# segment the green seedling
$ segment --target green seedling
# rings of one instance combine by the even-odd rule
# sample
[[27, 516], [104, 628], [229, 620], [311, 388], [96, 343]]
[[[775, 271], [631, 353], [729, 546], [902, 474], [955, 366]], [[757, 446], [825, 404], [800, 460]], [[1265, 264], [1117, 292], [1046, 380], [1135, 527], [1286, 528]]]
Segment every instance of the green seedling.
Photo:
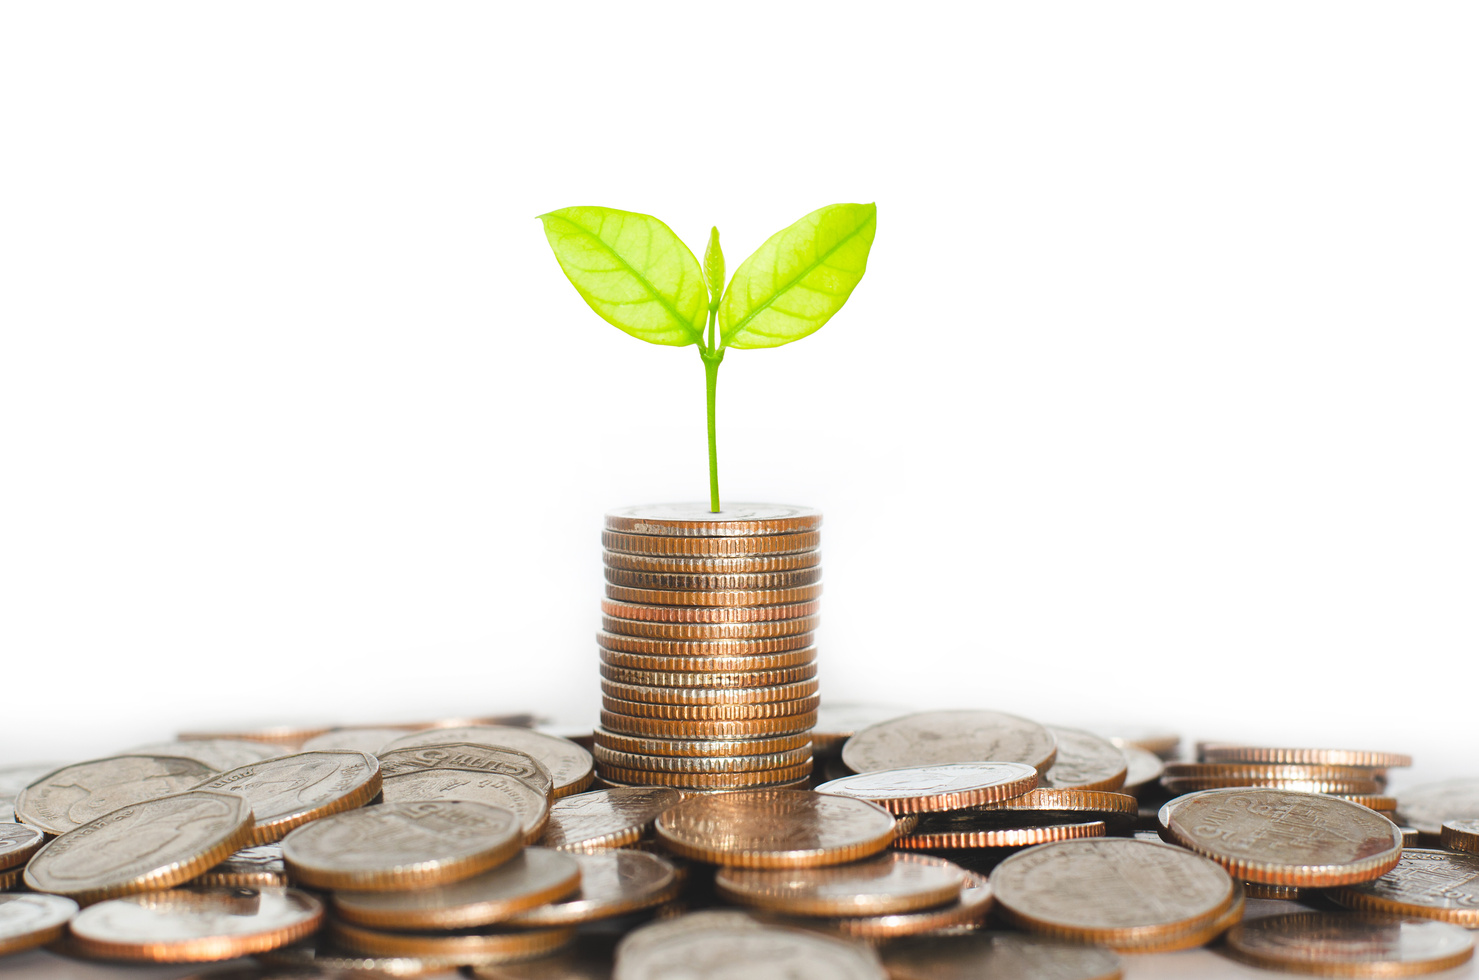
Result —
[[717, 228], [712, 228], [702, 266], [691, 251], [666, 224], [653, 216], [601, 207], [570, 207], [541, 215], [547, 238], [565, 275], [588, 305], [607, 322], [645, 342], [674, 346], [697, 345], [705, 372], [711, 510], [720, 511], [715, 407], [718, 370], [727, 350], [778, 347], [816, 332], [840, 309], [863, 276], [876, 229], [875, 204], [836, 204], [816, 210], [768, 239], [740, 265], [725, 288], [725, 266]]

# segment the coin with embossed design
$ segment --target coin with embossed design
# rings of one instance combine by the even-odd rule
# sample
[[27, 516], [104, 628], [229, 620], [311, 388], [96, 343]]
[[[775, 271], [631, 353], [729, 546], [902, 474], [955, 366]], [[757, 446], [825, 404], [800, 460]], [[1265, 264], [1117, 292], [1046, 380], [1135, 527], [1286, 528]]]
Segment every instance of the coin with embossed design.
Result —
[[1425, 784], [1403, 791], [1399, 797], [1399, 822], [1409, 825], [1432, 838], [1441, 836], [1441, 825], [1447, 820], [1479, 818], [1479, 779], [1472, 778]]
[[470, 743], [445, 743], [386, 750], [378, 753], [383, 776], [387, 778], [430, 769], [447, 769], [494, 773], [517, 778], [538, 790], [547, 797], [553, 797], [555, 780], [545, 765], [527, 753], [508, 747]]
[[286, 887], [289, 883], [280, 843], [271, 843], [244, 848], [235, 852], [194, 880], [191, 884], [200, 886], [245, 888]]
[[446, 965], [470, 966], [522, 961], [548, 955], [573, 941], [576, 934], [573, 928], [543, 929], [508, 929], [498, 925], [452, 932], [394, 932], [371, 929], [339, 920], [331, 920], [325, 934], [329, 940], [351, 952], [378, 957], [410, 956]]
[[864, 799], [878, 804], [896, 814], [952, 810], [1018, 797], [1034, 788], [1038, 782], [1037, 770], [1028, 764], [1007, 762], [979, 762], [975, 763], [950, 763], [871, 771], [825, 782], [817, 787], [818, 792]]
[[690, 797], [658, 818], [655, 831], [668, 849], [681, 856], [709, 863], [750, 867], [806, 867], [836, 864], [861, 859], [885, 849], [895, 836], [895, 819], [886, 809], [866, 801], [795, 790], [759, 790], [749, 792]]
[[886, 853], [863, 861], [821, 868], [762, 869], [721, 867], [714, 878], [718, 893], [731, 901], [781, 913], [806, 916], [860, 916], [896, 914], [944, 905], [958, 900], [967, 874], [953, 863], [940, 858], [908, 854]]
[[435, 800], [465, 800], [489, 804], [512, 811], [519, 817], [525, 843], [533, 843], [542, 835], [549, 816], [549, 799], [536, 788], [515, 777], [499, 773], [444, 769], [425, 769], [385, 778], [383, 785], [384, 803], [405, 803]]
[[21, 952], [53, 941], [62, 935], [68, 922], [78, 911], [77, 903], [67, 898], [45, 894], [0, 894], [0, 956]]
[[672, 864], [659, 855], [637, 850], [612, 850], [596, 853], [570, 853], [581, 869], [579, 890], [561, 900], [527, 910], [509, 918], [506, 924], [521, 927], [567, 926], [615, 917], [655, 906], [672, 899], [681, 888], [682, 878]]
[[0, 871], [24, 864], [45, 842], [45, 834], [37, 828], [17, 823], [0, 823]]
[[1122, 970], [1119, 958], [1109, 950], [1092, 945], [1055, 941], [1043, 937], [1001, 932], [979, 932], [971, 934], [921, 937], [893, 942], [882, 948], [881, 955], [891, 980], [985, 980], [990, 977], [1005, 980], [1121, 980]]
[[541, 842], [544, 846], [571, 851], [590, 851], [622, 847], [635, 843], [651, 828], [658, 815], [680, 802], [680, 792], [670, 787], [655, 786], [596, 790], [570, 796], [555, 802], [550, 809], [550, 818]]
[[315, 751], [332, 749], [362, 751], [377, 755], [387, 743], [406, 734], [420, 726], [407, 727], [363, 727], [337, 728], [304, 742], [301, 751]]
[[831, 938], [815, 932], [762, 923], [741, 912], [716, 910], [697, 913], [655, 923], [634, 931], [618, 945], [613, 980], [676, 980], [697, 976], [712, 980], [747, 980], [765, 974], [830, 980], [888, 980], [875, 952], [863, 945]]
[[513, 811], [469, 801], [432, 801], [381, 805], [354, 810], [311, 823], [292, 832], [283, 842], [284, 858], [292, 879], [315, 888], [382, 891], [424, 887], [461, 880], [496, 866], [511, 858], [522, 846], [523, 830]]
[[311, 935], [321, 924], [324, 912], [322, 904], [310, 894], [291, 888], [189, 888], [142, 894], [100, 902], [81, 911], [69, 925], [69, 948], [86, 955], [110, 959], [152, 962], [203, 962], [230, 959], [283, 946]]
[[[387, 744], [381, 754], [383, 764], [396, 750], [467, 743], [512, 749], [531, 757], [546, 769], [552, 780], [554, 799], [582, 791], [594, 779], [594, 759], [587, 750], [567, 739], [523, 728], [508, 726], [468, 726], [456, 728], [433, 729], [404, 736]], [[467, 766], [449, 765], [444, 760], [434, 768], [480, 768], [472, 763]], [[395, 756], [391, 763], [397, 763], [401, 757]]]
[[194, 878], [250, 842], [253, 822], [250, 807], [243, 798], [232, 794], [197, 790], [137, 803], [115, 810], [47, 843], [31, 858], [24, 875], [25, 885], [35, 891], [65, 895], [83, 903], [145, 891], [169, 888]]
[[100, 816], [132, 804], [185, 791], [218, 771], [194, 759], [160, 756], [117, 756], [67, 766], [40, 778], [22, 790], [14, 802], [17, 819], [53, 835], [65, 834]]
[[1057, 753], [1056, 739], [1045, 727], [1022, 718], [993, 711], [936, 711], [908, 715], [868, 727], [851, 737], [842, 749], [842, 760], [854, 773], [951, 762], [1017, 762], [1032, 766], [1041, 772], [1050, 768]]
[[1050, 770], [1043, 775], [1041, 785], [1047, 788], [1076, 788], [1090, 790], [1114, 791], [1123, 786], [1128, 774], [1128, 760], [1123, 752], [1108, 740], [1086, 731], [1056, 726], [1048, 726], [1057, 742], [1057, 754]]
[[264, 844], [279, 841], [293, 829], [311, 821], [362, 806], [379, 794], [381, 783], [379, 764], [375, 756], [362, 752], [342, 750], [326, 750], [300, 753], [248, 764], [212, 777], [193, 788], [234, 793], [246, 799], [251, 806], [255, 821], [252, 844]]
[[836, 933], [871, 941], [887, 940], [905, 936], [949, 934], [976, 929], [986, 920], [994, 905], [994, 897], [987, 878], [974, 872], [966, 871], [965, 883], [959, 896], [955, 901], [931, 908], [907, 912], [862, 916], [841, 916], [815, 920], [816, 924]]
[[136, 747], [123, 754], [179, 757], [193, 759], [219, 772], [271, 758], [280, 754], [282, 747], [264, 743], [233, 739], [215, 739], [209, 740], [161, 742]]
[[846, 741], [860, 730], [882, 722], [914, 713], [914, 708], [877, 704], [829, 701], [824, 699], [818, 709], [818, 720], [813, 735], [815, 750], [818, 754], [832, 755], [838, 753]]
[[1383, 916], [1317, 912], [1295, 912], [1247, 921], [1229, 931], [1225, 940], [1228, 953], [1238, 960], [1266, 969], [1317, 976], [1348, 977], [1382, 977], [1411, 976], [1452, 969], [1472, 959], [1474, 940], [1463, 930], [1445, 923]]
[[1421, 917], [1448, 922], [1471, 929], [1479, 928], [1479, 856], [1451, 851], [1411, 848], [1403, 852], [1399, 861], [1384, 875], [1368, 882], [1338, 889], [1331, 895], [1339, 904], [1366, 911]]

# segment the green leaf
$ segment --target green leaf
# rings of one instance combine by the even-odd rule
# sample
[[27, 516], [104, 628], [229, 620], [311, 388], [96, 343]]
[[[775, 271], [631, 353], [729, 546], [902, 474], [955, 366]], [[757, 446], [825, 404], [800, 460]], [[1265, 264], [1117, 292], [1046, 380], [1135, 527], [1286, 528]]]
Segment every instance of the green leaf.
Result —
[[717, 227], [712, 227], [710, 236], [703, 260], [703, 270], [708, 286], [711, 309], [717, 307], [722, 296], [725, 278], [725, 262], [721, 247]]
[[741, 264], [725, 292], [718, 314], [723, 346], [746, 349], [781, 346], [806, 336], [821, 328], [843, 305], [864, 274], [876, 227], [875, 204], [836, 204], [819, 209], [772, 236]]
[[649, 215], [599, 207], [583, 206], [560, 209], [541, 216], [547, 238], [563, 271], [579, 293], [599, 316], [628, 334], [650, 343], [678, 346], [696, 343], [701, 339], [707, 305], [704, 275], [691, 251], [662, 221]]

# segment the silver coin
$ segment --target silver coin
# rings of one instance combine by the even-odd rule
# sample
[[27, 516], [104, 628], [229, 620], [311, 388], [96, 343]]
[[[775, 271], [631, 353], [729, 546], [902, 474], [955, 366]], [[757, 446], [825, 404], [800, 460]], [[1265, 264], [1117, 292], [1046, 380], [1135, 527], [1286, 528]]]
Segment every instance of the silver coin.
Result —
[[1422, 833], [1436, 837], [1441, 834], [1441, 825], [1448, 820], [1479, 818], [1479, 779], [1460, 779], [1421, 785], [1399, 793], [1399, 822], [1414, 827]]
[[1128, 760], [1123, 752], [1109, 741], [1087, 731], [1050, 725], [1049, 730], [1057, 741], [1057, 755], [1050, 770], [1044, 774], [1041, 784], [1044, 788], [1086, 788], [1112, 791], [1120, 788], [1127, 778]]
[[1019, 763], [981, 762], [929, 764], [897, 769], [871, 771], [828, 781], [816, 787], [816, 792], [852, 797], [878, 803], [894, 813], [953, 810], [1019, 796], [1037, 786], [1037, 772], [1032, 766]]
[[316, 751], [333, 749], [359, 751], [377, 755], [387, 743], [408, 733], [408, 728], [381, 727], [373, 728], [336, 728], [304, 742], [301, 751]]
[[382, 792], [385, 803], [404, 803], [437, 800], [464, 800], [488, 804], [509, 810], [518, 815], [526, 842], [535, 840], [542, 834], [549, 816], [549, 804], [545, 795], [536, 788], [515, 777], [498, 773], [443, 769], [425, 769], [389, 777], [384, 780]]
[[[457, 969], [458, 963], [421, 956], [375, 956], [351, 952], [336, 947], [326, 939], [319, 937], [257, 954], [255, 958], [275, 971], [282, 971], [282, 980], [370, 980], [380, 977], [419, 977], [429, 973], [451, 972]], [[216, 980], [215, 974], [190, 980]], [[280, 980], [276, 972], [261, 980]]]
[[235, 793], [246, 799], [252, 808], [255, 821], [253, 843], [262, 844], [279, 840], [294, 828], [310, 821], [368, 803], [380, 791], [379, 763], [374, 756], [363, 752], [329, 750], [300, 753], [248, 764], [217, 775], [199, 784], [196, 789]]
[[1131, 793], [1158, 780], [1164, 772], [1165, 763], [1160, 757], [1151, 752], [1135, 746], [1125, 745], [1119, 747], [1126, 757], [1128, 764], [1127, 775], [1121, 791]]
[[625, 846], [636, 841], [651, 828], [658, 815], [682, 801], [681, 793], [669, 787], [628, 787], [585, 792], [557, 800], [550, 808], [550, 819], [542, 841], [545, 846], [567, 850], [593, 850]]
[[236, 739], [210, 739], [194, 741], [173, 741], [152, 743], [134, 748], [123, 754], [165, 756], [193, 759], [219, 772], [271, 758], [280, 755], [283, 747]]
[[543, 765], [552, 777], [556, 799], [579, 791], [594, 779], [594, 760], [590, 752], [567, 739], [513, 726], [465, 726], [467, 727], [434, 729], [403, 736], [385, 745], [385, 753], [398, 749], [458, 743], [469, 743], [510, 748], [531, 756]]
[[29, 785], [44, 776], [64, 767], [64, 763], [46, 763], [0, 768], [0, 798], [13, 798]]
[[45, 834], [37, 828], [12, 822], [0, 823], [0, 870], [5, 870], [24, 863], [45, 842]]
[[554, 955], [523, 963], [471, 967], [468, 972], [478, 980], [610, 980], [614, 966], [614, 948], [620, 937], [607, 934], [581, 934], [573, 945]]
[[1056, 755], [1056, 739], [1046, 728], [1032, 721], [1003, 713], [987, 711], [935, 711], [909, 715], [871, 726], [852, 736], [841, 750], [844, 763], [857, 773], [949, 762], [1017, 762], [1033, 766], [1041, 772], [1050, 768]]
[[64, 897], [42, 894], [0, 894], [0, 956], [16, 953], [42, 945], [59, 937], [67, 924], [78, 911], [77, 903]]
[[440, 743], [430, 745], [382, 750], [379, 754], [382, 772], [386, 778], [429, 769], [456, 769], [500, 774], [515, 777], [534, 787], [548, 798], [553, 792], [554, 782], [550, 771], [539, 761], [527, 753], [513, 748], [473, 743]]
[[507, 919], [505, 924], [522, 928], [571, 925], [614, 917], [654, 906], [673, 897], [681, 883], [674, 866], [658, 855], [636, 850], [614, 850], [597, 853], [568, 853], [580, 868], [580, 884], [577, 892], [565, 899], [520, 913]]
[[890, 943], [880, 951], [891, 980], [1120, 980], [1122, 969], [1120, 959], [1109, 950], [1093, 945], [1061, 942], [1013, 933], [985, 932], [958, 936], [933, 936], [904, 939]]
[[618, 946], [613, 980], [688, 980], [697, 976], [712, 980], [754, 980], [761, 977], [795, 977], [810, 980], [888, 980], [875, 951], [860, 943], [840, 940], [801, 930], [763, 924], [739, 912], [704, 912], [650, 925], [632, 933]]
[[1235, 958], [1265, 968], [1333, 976], [1402, 976], [1448, 970], [1472, 959], [1474, 941], [1464, 929], [1443, 922], [1343, 913], [1297, 912], [1254, 919], [1234, 927], [1226, 936], [1227, 949]]
[[1341, 904], [1369, 911], [1419, 916], [1445, 920], [1469, 928], [1479, 928], [1479, 855], [1440, 850], [1409, 848], [1404, 851], [1396, 866], [1378, 879], [1334, 891], [1331, 896]]
[[214, 888], [180, 888], [99, 902], [83, 910], [70, 923], [71, 942], [82, 952], [114, 959], [166, 962], [190, 962], [228, 959], [293, 943], [317, 930], [325, 912], [320, 901], [307, 893], [291, 888], [246, 889]]
[[193, 881], [194, 885], [213, 887], [286, 887], [289, 883], [280, 842], [247, 847], [237, 851]]
[[212, 768], [192, 759], [162, 756], [117, 756], [67, 766], [41, 777], [23, 789], [16, 799], [15, 808], [18, 819], [53, 835], [65, 834], [105, 814], [136, 803], [186, 791], [217, 772]]

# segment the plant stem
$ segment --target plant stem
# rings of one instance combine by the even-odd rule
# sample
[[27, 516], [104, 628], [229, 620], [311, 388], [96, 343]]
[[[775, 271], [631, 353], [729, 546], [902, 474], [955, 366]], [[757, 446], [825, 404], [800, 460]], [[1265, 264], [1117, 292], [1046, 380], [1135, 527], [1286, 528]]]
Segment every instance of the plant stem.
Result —
[[714, 350], [700, 347], [700, 352], [704, 363], [706, 383], [707, 424], [711, 511], [717, 513], [721, 510], [718, 477], [716, 421], [716, 391], [718, 370], [724, 355], [724, 350]]

